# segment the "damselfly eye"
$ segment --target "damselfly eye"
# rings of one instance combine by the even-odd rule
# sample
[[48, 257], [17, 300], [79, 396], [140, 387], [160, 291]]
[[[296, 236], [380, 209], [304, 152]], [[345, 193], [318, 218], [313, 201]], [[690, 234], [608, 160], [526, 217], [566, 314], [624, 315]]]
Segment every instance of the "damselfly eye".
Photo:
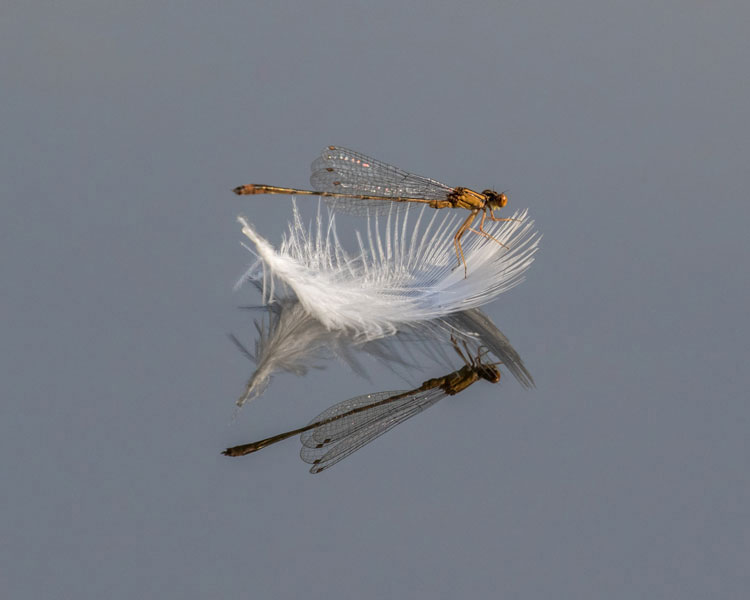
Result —
[[488, 199], [487, 204], [492, 208], [501, 208], [507, 205], [507, 196], [503, 193], [497, 193], [495, 190], [487, 189], [482, 192]]

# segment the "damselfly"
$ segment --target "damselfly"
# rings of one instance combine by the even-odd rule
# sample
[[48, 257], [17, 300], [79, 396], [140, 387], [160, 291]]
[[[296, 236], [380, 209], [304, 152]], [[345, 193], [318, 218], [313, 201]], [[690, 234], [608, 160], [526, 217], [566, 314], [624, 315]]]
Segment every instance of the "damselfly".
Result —
[[500, 381], [500, 372], [494, 363], [483, 363], [482, 356], [488, 351], [479, 349], [476, 358], [472, 358], [465, 344], [466, 355], [461, 351], [456, 340], [452, 338], [453, 347], [465, 363], [463, 367], [444, 376], [425, 381], [418, 388], [407, 391], [387, 391], [363, 395], [338, 403], [324, 411], [305, 426], [251, 443], [228, 448], [222, 454], [235, 457], [253, 453], [267, 446], [299, 434], [303, 446], [300, 453], [302, 460], [311, 465], [310, 473], [318, 473], [332, 466], [399, 424], [432, 406], [444, 397], [458, 394], [480, 379], [495, 383]]
[[[470, 214], [457, 230], [453, 239], [457, 257], [467, 273], [467, 267], [460, 240], [466, 231], [471, 231], [506, 246], [484, 230], [485, 220], [498, 221], [509, 221], [513, 219], [495, 217], [494, 211], [507, 205], [506, 193], [485, 189], [480, 193], [465, 187], [449, 187], [435, 180], [414, 174], [351, 150], [335, 146], [328, 146], [312, 164], [311, 185], [315, 190], [306, 190], [256, 184], [250, 184], [237, 187], [233, 191], [239, 195], [262, 194], [311, 195], [322, 197], [337, 210], [356, 214], [381, 212], [394, 206], [394, 203], [421, 203], [436, 209], [449, 208], [460, 208], [469, 210]], [[477, 230], [470, 227], [480, 212], [483, 213]]]

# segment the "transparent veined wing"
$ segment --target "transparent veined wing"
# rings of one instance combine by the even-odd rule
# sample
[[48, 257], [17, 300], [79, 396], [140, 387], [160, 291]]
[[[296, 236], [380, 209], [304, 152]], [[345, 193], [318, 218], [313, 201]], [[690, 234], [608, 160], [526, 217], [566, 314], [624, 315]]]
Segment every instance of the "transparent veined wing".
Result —
[[[450, 187], [431, 179], [405, 171], [397, 167], [348, 149], [334, 146], [324, 148], [321, 154], [312, 164], [310, 181], [314, 190], [339, 194], [370, 195], [389, 197], [411, 198], [425, 200], [445, 200], [454, 190]], [[381, 214], [390, 210], [402, 210], [408, 207], [409, 202], [396, 202], [350, 198], [329, 198], [323, 199], [336, 210], [352, 214]]]
[[[332, 466], [404, 421], [432, 406], [447, 394], [439, 387], [435, 387], [425, 390], [380, 392], [356, 397], [337, 404], [323, 412], [310, 423], [321, 422], [321, 425], [301, 434], [302, 448], [300, 454], [302, 460], [312, 465], [310, 473], [318, 473]], [[338, 417], [352, 411], [357, 411], [347, 416]]]
[[304, 434], [302, 441], [303, 445], [310, 447], [314, 447], [324, 442], [339, 441], [342, 437], [350, 434], [359, 428], [363, 427], [396, 409], [398, 400], [410, 396], [412, 391], [383, 391], [363, 395], [340, 402], [330, 407], [310, 421], [309, 425], [320, 424]]

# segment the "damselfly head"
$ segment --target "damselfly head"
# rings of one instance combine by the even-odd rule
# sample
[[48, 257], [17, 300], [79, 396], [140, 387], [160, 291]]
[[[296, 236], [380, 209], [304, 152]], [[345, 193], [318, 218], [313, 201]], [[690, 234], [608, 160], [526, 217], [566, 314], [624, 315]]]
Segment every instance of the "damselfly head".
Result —
[[479, 363], [477, 366], [477, 372], [480, 377], [492, 383], [496, 383], [500, 381], [501, 375], [499, 369], [493, 364], [485, 364]]
[[487, 197], [486, 205], [491, 209], [496, 209], [505, 207], [507, 204], [507, 195], [503, 192], [499, 193], [495, 191], [490, 189], [486, 189], [481, 193]]

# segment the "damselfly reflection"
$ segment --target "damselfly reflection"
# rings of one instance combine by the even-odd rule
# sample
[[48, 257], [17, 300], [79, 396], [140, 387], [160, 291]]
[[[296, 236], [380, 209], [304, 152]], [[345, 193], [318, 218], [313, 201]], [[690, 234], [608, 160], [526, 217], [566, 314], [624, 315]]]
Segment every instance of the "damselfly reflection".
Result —
[[[483, 229], [485, 221], [512, 221], [513, 219], [495, 217], [494, 211], [507, 205], [507, 195], [487, 188], [480, 193], [465, 187], [450, 187], [435, 180], [414, 174], [351, 150], [335, 146], [328, 146], [312, 164], [311, 185], [315, 190], [308, 190], [256, 184], [250, 184], [237, 187], [233, 191], [239, 195], [262, 194], [309, 195], [322, 197], [337, 210], [358, 214], [366, 212], [376, 213], [382, 208], [390, 209], [394, 203], [421, 204], [437, 209], [448, 208], [459, 208], [469, 210], [470, 214], [455, 233], [453, 238], [455, 253], [467, 276], [467, 266], [460, 240], [467, 230], [494, 241], [504, 247], [508, 247]], [[477, 230], [471, 227], [480, 212], [483, 213]]]
[[494, 363], [485, 363], [482, 358], [487, 354], [487, 349], [480, 349], [474, 358], [465, 343], [463, 352], [455, 338], [451, 337], [453, 348], [465, 363], [463, 367], [444, 376], [427, 380], [415, 389], [404, 391], [389, 391], [364, 395], [341, 402], [329, 408], [313, 419], [308, 425], [255, 442], [228, 448], [222, 454], [235, 457], [253, 453], [269, 445], [299, 434], [303, 445], [300, 455], [303, 461], [312, 464], [310, 473], [318, 473], [332, 466], [399, 424], [427, 409], [446, 396], [454, 396], [481, 379], [494, 383], [500, 382], [500, 372]]

